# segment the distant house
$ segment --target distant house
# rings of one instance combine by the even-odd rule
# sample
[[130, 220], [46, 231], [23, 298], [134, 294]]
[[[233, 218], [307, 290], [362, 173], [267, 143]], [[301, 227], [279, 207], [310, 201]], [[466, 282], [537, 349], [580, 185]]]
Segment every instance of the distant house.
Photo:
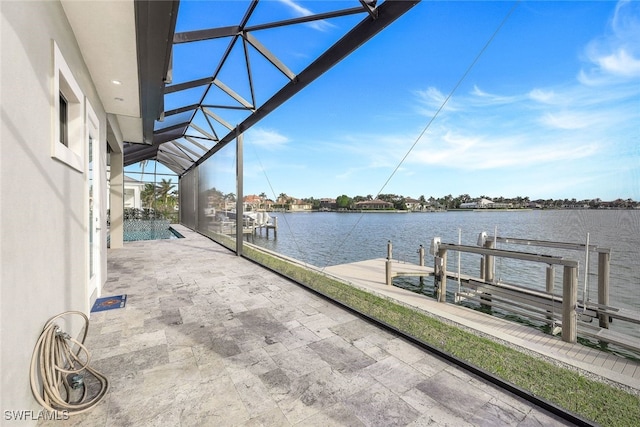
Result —
[[311, 211], [313, 207], [313, 205], [309, 203], [303, 202], [302, 200], [298, 199], [293, 199], [290, 204], [289, 206], [289, 210], [292, 211]]
[[422, 206], [419, 200], [411, 198], [406, 198], [405, 201], [405, 205], [407, 209], [407, 210], [414, 211], [418, 211], [422, 209]]
[[506, 203], [494, 202], [488, 199], [482, 198], [480, 200], [469, 202], [461, 203], [460, 206], [461, 209], [508, 209], [513, 207], [513, 203]]
[[276, 203], [272, 200], [270, 199], [266, 199], [264, 200], [263, 201], [263, 208], [268, 211], [273, 210], [273, 205]]
[[254, 211], [259, 209], [262, 207], [264, 201], [263, 198], [257, 195], [249, 195], [244, 197], [243, 202], [244, 209], [247, 211]]
[[337, 208], [337, 203], [336, 199], [328, 198], [322, 198], [321, 200], [320, 198], [320, 203], [319, 207], [321, 211], [325, 211], [336, 210]]
[[124, 178], [124, 208], [129, 208], [142, 209], [142, 203], [141, 194], [144, 189], [145, 183], [134, 179], [130, 177], [125, 175]]
[[355, 208], [362, 210], [382, 210], [393, 209], [394, 206], [393, 203], [377, 199], [376, 200], [364, 201], [359, 202], [355, 203]]
[[460, 206], [461, 209], [479, 209], [490, 208], [494, 207], [494, 202], [490, 200], [483, 198], [479, 200], [470, 202], [461, 203]]

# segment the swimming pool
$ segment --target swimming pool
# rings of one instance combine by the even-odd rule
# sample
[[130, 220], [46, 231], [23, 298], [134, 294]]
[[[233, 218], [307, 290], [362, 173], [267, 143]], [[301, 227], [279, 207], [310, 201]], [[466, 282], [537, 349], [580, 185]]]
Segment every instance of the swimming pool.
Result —
[[152, 240], [184, 238], [181, 234], [171, 227], [169, 221], [165, 220], [125, 220], [123, 226], [123, 241], [129, 241]]

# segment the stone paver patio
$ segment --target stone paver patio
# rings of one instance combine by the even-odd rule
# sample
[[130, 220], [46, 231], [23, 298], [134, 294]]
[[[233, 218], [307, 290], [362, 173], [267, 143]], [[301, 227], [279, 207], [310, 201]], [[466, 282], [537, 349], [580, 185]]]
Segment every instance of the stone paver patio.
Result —
[[92, 314], [87, 346], [92, 353], [92, 366], [110, 379], [110, 390], [105, 400], [90, 412], [64, 421], [43, 422], [39, 425], [126, 426], [332, 426], [509, 426], [568, 425], [547, 413], [471, 375], [396, 336], [348, 312], [199, 235], [181, 227], [185, 239], [126, 243], [124, 248], [109, 250], [108, 277], [103, 296], [128, 294], [127, 307]]

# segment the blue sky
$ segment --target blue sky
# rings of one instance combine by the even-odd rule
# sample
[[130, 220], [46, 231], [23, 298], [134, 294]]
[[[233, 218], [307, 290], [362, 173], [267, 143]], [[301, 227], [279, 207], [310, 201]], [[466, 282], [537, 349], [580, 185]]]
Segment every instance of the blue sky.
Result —
[[[587, 2], [494, 2], [424, 1], [245, 133], [245, 195], [264, 192], [271, 196], [283, 193], [296, 197], [328, 197], [391, 193], [412, 197], [468, 194], [507, 197], [600, 199], [630, 198], [640, 201], [640, 2], [591, 1]], [[323, 2], [272, 1], [260, 12], [266, 14], [277, 8], [288, 10], [292, 16], [321, 12]], [[306, 40], [339, 38], [344, 31], [339, 22], [305, 24]], [[306, 55], [301, 45], [299, 52], [287, 52], [292, 57]], [[261, 40], [273, 50], [277, 40]]]

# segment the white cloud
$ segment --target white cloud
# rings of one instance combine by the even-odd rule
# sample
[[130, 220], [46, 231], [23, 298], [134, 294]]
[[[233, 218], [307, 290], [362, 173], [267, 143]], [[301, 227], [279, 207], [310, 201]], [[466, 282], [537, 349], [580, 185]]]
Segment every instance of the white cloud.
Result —
[[245, 138], [249, 144], [268, 150], [275, 150], [283, 148], [290, 140], [289, 138], [274, 130], [256, 127], [254, 127], [247, 131]]
[[[292, 0], [278, 0], [283, 4], [291, 9], [297, 16], [304, 17], [314, 15], [312, 11], [306, 8], [299, 5]], [[315, 30], [325, 31], [335, 26], [334, 25], [324, 20], [320, 20], [316, 21], [313, 21], [306, 24], [312, 28], [317, 29]]]
[[564, 112], [556, 113], [546, 112], [539, 121], [544, 125], [548, 127], [568, 130], [585, 128], [593, 124], [593, 118], [587, 115], [574, 112]]
[[586, 85], [596, 85], [606, 83], [615, 78], [636, 78], [640, 77], [640, 25], [640, 2], [620, 1], [617, 5], [613, 16], [609, 24], [608, 32], [604, 35], [591, 41], [585, 48], [585, 55], [590, 64], [589, 68], [580, 70], [577, 80]]
[[535, 101], [542, 103], [552, 103], [556, 99], [556, 95], [553, 90], [545, 90], [536, 88], [529, 92], [529, 98]]
[[470, 93], [475, 97], [473, 101], [478, 104], [487, 105], [508, 104], [517, 100], [512, 96], [505, 96], [494, 94], [489, 93], [482, 90], [476, 85], [474, 85], [474, 90]]
[[614, 74], [631, 77], [636, 76], [640, 76], [640, 59], [633, 58], [624, 48], [620, 48], [615, 52], [609, 55], [596, 58], [596, 60], [601, 68], [605, 71]]
[[422, 109], [422, 113], [428, 115], [433, 115], [436, 111], [442, 107], [446, 100], [447, 102], [443, 109], [449, 111], [456, 111], [457, 109], [451, 98], [447, 100], [447, 96], [434, 87], [429, 87], [425, 90], [418, 90], [416, 93], [419, 103], [427, 107]]
[[580, 143], [557, 141], [541, 144], [532, 137], [517, 135], [500, 138], [456, 135], [446, 134], [442, 140], [432, 140], [427, 147], [417, 150], [411, 158], [412, 163], [435, 165], [452, 169], [467, 170], [482, 170], [518, 167], [524, 169], [558, 162], [575, 160], [595, 155], [599, 147], [593, 142], [584, 142]]

